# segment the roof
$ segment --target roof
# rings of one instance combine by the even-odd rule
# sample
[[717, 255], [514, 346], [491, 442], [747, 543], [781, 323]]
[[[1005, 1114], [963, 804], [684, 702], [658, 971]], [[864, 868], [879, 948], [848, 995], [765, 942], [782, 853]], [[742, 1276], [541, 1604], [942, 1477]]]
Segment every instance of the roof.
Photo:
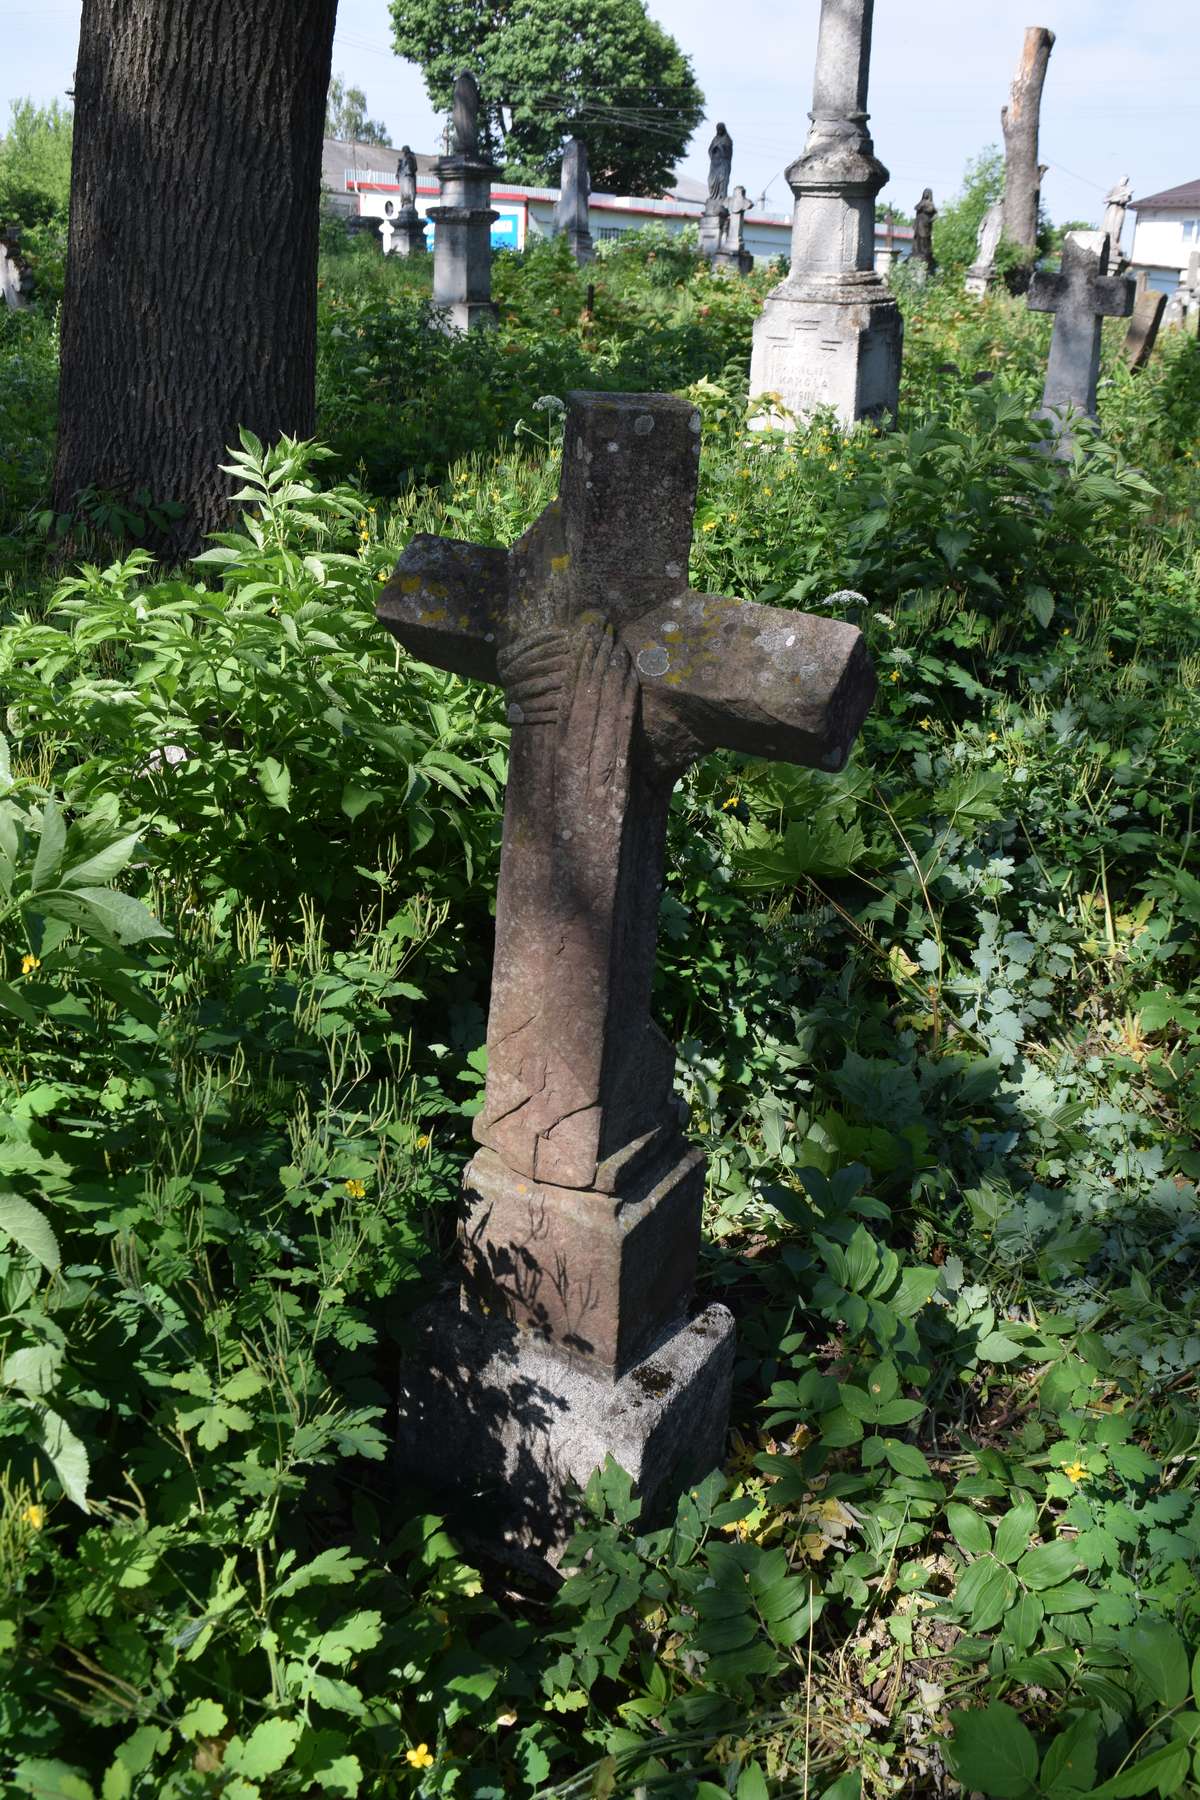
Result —
[[1174, 209], [1200, 208], [1200, 178], [1131, 202], [1133, 209], [1155, 208]]

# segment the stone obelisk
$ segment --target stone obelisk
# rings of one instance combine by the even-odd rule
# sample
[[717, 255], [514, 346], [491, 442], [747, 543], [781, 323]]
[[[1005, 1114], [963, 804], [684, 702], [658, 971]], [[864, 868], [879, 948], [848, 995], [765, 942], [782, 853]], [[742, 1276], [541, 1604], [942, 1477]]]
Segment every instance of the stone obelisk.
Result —
[[781, 411], [758, 418], [759, 426], [788, 425], [790, 414], [801, 420], [823, 407], [832, 407], [845, 427], [865, 418], [878, 419], [897, 413], [903, 325], [898, 306], [874, 268], [875, 199], [889, 175], [875, 156], [867, 127], [867, 100], [873, 0], [822, 0], [810, 133], [802, 155], [785, 172], [795, 197], [790, 274], [769, 295], [754, 330], [750, 396], [778, 394]]

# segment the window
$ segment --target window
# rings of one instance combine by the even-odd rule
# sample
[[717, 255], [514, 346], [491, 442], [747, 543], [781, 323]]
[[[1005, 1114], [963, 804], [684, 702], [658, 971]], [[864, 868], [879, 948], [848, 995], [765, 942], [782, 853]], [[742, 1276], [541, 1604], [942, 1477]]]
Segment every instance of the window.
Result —
[[624, 235], [627, 228], [614, 226], [605, 226], [599, 228], [596, 234], [600, 241], [613, 241]]
[[1183, 240], [1185, 244], [1196, 242], [1200, 234], [1200, 219], [1193, 218], [1182, 221], [1183, 233]]

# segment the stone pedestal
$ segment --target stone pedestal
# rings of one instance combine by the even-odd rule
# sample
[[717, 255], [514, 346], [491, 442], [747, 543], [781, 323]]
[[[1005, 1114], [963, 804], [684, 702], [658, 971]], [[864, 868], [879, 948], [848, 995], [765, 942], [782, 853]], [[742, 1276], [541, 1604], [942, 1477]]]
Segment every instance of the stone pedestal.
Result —
[[709, 202], [700, 218], [699, 225], [699, 243], [700, 253], [707, 261], [714, 262], [717, 256], [722, 234], [722, 209], [720, 203]]
[[582, 1487], [610, 1456], [632, 1476], [649, 1517], [665, 1512], [681, 1488], [719, 1466], [723, 1453], [734, 1357], [733, 1318], [723, 1306], [713, 1305], [663, 1334], [617, 1379], [528, 1331], [465, 1308], [450, 1293], [416, 1318], [417, 1346], [402, 1366], [396, 1460], [401, 1477], [458, 1497], [450, 1502], [453, 1524], [465, 1537], [506, 1561], [536, 1571], [558, 1561], [576, 1521], [569, 1490]]
[[427, 245], [424, 219], [413, 209], [398, 214], [393, 221], [394, 239], [391, 253], [406, 257], [426, 255]]
[[556, 233], [566, 237], [576, 264], [583, 266], [594, 260], [594, 246], [589, 220], [590, 180], [586, 144], [582, 138], [574, 135], [568, 142], [564, 153], [559, 200], [556, 206]]
[[790, 273], [769, 295], [754, 329], [750, 384], [751, 397], [778, 394], [781, 410], [758, 416], [757, 428], [787, 427], [790, 414], [802, 420], [820, 408], [833, 407], [842, 426], [897, 414], [903, 328], [899, 307], [874, 267], [875, 197], [889, 178], [866, 132], [866, 102], [872, 11], [871, 0], [823, 0], [811, 130], [803, 153], [785, 174], [795, 196]]
[[743, 247], [738, 249], [728, 249], [721, 247], [713, 259], [714, 270], [740, 276], [746, 276], [754, 271], [754, 255]]
[[491, 182], [499, 171], [492, 163], [473, 156], [457, 155], [440, 159], [435, 167], [441, 190], [441, 204], [426, 215], [435, 226], [433, 286], [433, 303], [446, 314], [447, 329], [459, 331], [494, 327], [498, 311], [491, 298], [491, 223], [499, 216], [490, 206]]

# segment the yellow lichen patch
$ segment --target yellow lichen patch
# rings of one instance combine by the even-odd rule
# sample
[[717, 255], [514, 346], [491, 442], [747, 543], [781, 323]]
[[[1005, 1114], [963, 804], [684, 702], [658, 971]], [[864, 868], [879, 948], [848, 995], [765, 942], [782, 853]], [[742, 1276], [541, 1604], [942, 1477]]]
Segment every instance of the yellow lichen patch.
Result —
[[550, 565], [552, 572], [556, 574], [562, 574], [568, 567], [570, 562], [570, 558], [569, 554], [562, 554], [551, 558]]
[[398, 584], [403, 592], [412, 594], [420, 590], [421, 580], [419, 576], [412, 574], [401, 577]]

